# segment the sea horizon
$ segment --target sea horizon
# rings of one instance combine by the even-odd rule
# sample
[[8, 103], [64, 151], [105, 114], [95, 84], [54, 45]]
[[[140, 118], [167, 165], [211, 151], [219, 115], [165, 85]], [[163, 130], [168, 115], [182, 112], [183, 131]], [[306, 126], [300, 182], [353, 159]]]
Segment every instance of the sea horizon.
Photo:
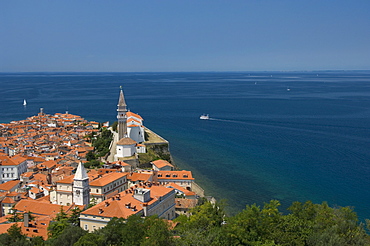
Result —
[[4, 71], [0, 72], [0, 74], [65, 74], [63, 73], [70, 74], [98, 74], [111, 73], [115, 74], [120, 73], [126, 73], [130, 74], [135, 73], [271, 73], [294, 73], [317, 72], [369, 72], [370, 69], [300, 69], [295, 70], [223, 70], [225, 71], [219, 70], [202, 70], [196, 71], [198, 70], [190, 71], [192, 70], [176, 71], [135, 71]]

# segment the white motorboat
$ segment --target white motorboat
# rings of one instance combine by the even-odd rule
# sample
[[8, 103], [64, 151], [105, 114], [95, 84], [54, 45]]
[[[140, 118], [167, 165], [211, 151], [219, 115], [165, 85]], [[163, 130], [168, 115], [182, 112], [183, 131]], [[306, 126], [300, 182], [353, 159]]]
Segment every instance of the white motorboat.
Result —
[[200, 116], [200, 119], [203, 120], [208, 120], [209, 119], [209, 115], [208, 114], [204, 114]]

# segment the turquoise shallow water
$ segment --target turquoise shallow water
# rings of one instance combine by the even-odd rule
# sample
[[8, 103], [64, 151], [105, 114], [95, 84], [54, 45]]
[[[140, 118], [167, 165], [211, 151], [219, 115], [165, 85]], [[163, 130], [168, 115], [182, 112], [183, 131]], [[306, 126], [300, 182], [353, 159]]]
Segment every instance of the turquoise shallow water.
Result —
[[[219, 199], [226, 198], [232, 211], [242, 210], [246, 204], [267, 202], [272, 199], [279, 199], [284, 209], [294, 201], [312, 200], [316, 202], [328, 201], [330, 205], [353, 206], [362, 219], [369, 218], [370, 192], [368, 188], [370, 184], [370, 71], [347, 72], [342, 72], [240, 73], [86, 73], [0, 74], [0, 122], [23, 119], [37, 113], [42, 106], [47, 114], [68, 111], [91, 120], [114, 122], [120, 84], [124, 89], [128, 108], [144, 117], [145, 125], [170, 141], [171, 151], [178, 165], [193, 171], [198, 182], [212, 195]], [[208, 121], [198, 120], [201, 113], [209, 113], [212, 119]], [[23, 99], [28, 99], [27, 107], [22, 106]]]

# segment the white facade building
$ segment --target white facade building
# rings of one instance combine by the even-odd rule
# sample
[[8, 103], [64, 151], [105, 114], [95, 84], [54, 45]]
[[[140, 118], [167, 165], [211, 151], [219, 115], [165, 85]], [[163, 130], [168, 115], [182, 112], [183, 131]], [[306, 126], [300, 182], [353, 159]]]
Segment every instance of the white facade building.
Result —
[[117, 159], [120, 158], [133, 156], [136, 152], [136, 147], [137, 143], [133, 139], [126, 137], [127, 138], [123, 138], [117, 142], [116, 157]]
[[19, 179], [21, 174], [27, 172], [27, 159], [21, 156], [14, 156], [10, 158], [6, 156], [2, 156], [4, 157], [0, 157], [0, 183], [3, 183], [11, 180], [18, 179]]
[[145, 141], [145, 135], [143, 123], [143, 118], [139, 115], [131, 112], [127, 112], [126, 114], [127, 116], [127, 128], [128, 136], [132, 139], [138, 143], [141, 143]]

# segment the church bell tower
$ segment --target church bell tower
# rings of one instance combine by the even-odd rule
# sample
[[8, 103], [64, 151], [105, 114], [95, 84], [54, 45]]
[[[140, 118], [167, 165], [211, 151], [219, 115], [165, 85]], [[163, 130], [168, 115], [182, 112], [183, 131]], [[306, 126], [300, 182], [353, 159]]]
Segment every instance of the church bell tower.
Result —
[[77, 205], [83, 205], [88, 206], [88, 205], [90, 201], [90, 193], [89, 178], [85, 169], [81, 161], [78, 166], [74, 177], [73, 190], [73, 202]]
[[121, 85], [120, 89], [120, 93], [119, 100], [117, 107], [117, 113], [118, 127], [117, 125], [118, 131], [118, 141], [123, 138], [126, 137], [127, 137], [127, 118], [126, 114], [127, 110], [127, 106], [125, 100], [123, 91]]

